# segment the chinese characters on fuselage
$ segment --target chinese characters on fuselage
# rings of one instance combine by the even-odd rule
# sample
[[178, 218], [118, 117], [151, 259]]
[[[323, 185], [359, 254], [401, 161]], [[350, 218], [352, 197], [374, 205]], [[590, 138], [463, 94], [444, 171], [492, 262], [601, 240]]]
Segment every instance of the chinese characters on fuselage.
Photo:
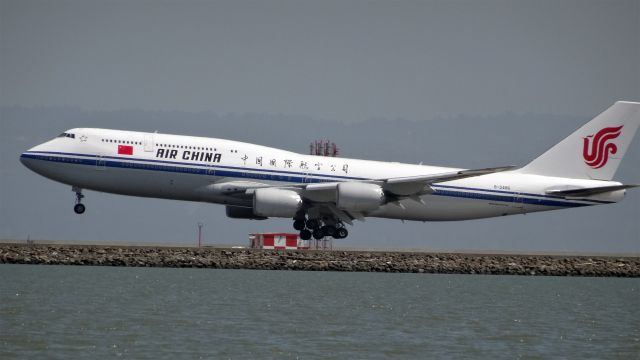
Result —
[[[215, 163], [221, 163], [221, 153], [202, 151], [184, 150], [161, 148], [156, 149], [156, 158], [182, 160]], [[302, 160], [298, 162], [291, 159], [285, 159], [281, 160], [275, 159], [269, 159], [268, 164], [273, 167], [277, 167], [279, 162], [283, 168], [292, 168], [297, 167], [302, 170], [309, 170], [309, 165], [307, 161]], [[328, 164], [326, 165], [320, 162], [313, 163], [313, 168], [318, 171], [321, 171], [325, 169], [334, 172], [339, 168], [339, 165], [333, 164]], [[255, 165], [262, 167], [264, 163], [262, 156], [257, 156], [255, 159]], [[247, 165], [248, 155], [244, 154], [241, 158], [240, 158], [245, 166]], [[341, 168], [344, 173], [347, 174], [349, 169], [349, 165], [345, 163]]]

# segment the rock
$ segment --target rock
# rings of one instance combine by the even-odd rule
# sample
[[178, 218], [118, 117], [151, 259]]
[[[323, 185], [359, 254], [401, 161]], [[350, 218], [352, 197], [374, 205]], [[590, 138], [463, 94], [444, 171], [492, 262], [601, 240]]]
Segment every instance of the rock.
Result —
[[338, 251], [284, 251], [205, 249], [164, 247], [116, 247], [37, 245], [28, 246], [13, 244], [0, 244], [0, 263], [91, 265], [127, 266], [198, 267], [238, 269], [276, 269], [320, 271], [439, 273], [543, 275], [566, 276], [599, 276], [640, 277], [640, 257], [621, 258], [599, 257], [560, 256], [489, 255], [449, 254], [432, 254], [416, 252], [360, 252]]

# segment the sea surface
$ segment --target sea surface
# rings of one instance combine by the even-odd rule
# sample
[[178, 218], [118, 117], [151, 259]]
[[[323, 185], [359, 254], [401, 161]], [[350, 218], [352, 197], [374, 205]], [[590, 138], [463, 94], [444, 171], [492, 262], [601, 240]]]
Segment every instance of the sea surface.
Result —
[[505, 358], [640, 359], [640, 279], [360, 273], [104, 267], [22, 265], [0, 265], [0, 359], [83, 359], [106, 358], [161, 359], [227, 359], [279, 358], [288, 359], [380, 359], [395, 358], [418, 359]]

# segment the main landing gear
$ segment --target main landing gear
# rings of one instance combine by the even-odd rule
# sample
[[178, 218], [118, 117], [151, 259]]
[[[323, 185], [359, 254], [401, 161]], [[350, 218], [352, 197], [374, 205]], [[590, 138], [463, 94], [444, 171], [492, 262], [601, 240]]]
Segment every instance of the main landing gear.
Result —
[[73, 186], [72, 191], [74, 191], [76, 195], [76, 203], [74, 206], [74, 212], [77, 214], [83, 214], [86, 210], [85, 206], [81, 202], [84, 197], [82, 193], [82, 189]]
[[320, 219], [310, 218], [312, 219], [300, 218], [295, 218], [293, 225], [294, 229], [300, 231], [300, 238], [303, 240], [310, 240], [312, 237], [317, 240], [325, 237], [330, 236], [336, 239], [342, 239], [348, 237], [348, 230], [346, 229], [341, 221], [336, 221], [333, 219], [325, 219], [330, 221], [324, 221]]

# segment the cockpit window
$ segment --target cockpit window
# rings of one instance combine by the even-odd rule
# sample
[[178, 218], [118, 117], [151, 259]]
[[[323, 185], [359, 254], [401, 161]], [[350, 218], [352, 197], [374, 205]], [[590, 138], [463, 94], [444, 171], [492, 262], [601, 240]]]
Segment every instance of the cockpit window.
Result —
[[62, 137], [75, 138], [75, 134], [63, 132], [59, 135], [58, 136], [58, 137]]

